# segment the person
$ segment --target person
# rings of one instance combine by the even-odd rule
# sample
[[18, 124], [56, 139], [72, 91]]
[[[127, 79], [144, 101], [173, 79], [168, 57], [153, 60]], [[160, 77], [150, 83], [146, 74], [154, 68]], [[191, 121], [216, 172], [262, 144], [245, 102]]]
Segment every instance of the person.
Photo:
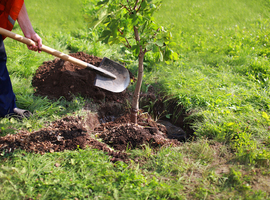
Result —
[[[27, 46], [29, 50], [41, 52], [42, 40], [38, 34], [34, 30], [30, 21], [24, 1], [25, 0], [0, 0], [0, 27], [5, 29], [12, 30], [16, 19], [25, 37], [31, 39], [36, 42], [37, 45]], [[28, 111], [16, 107], [16, 98], [12, 88], [11, 80], [10, 79], [6, 64], [7, 60], [7, 57], [3, 41], [5, 37], [0, 35], [0, 117], [3, 117], [15, 114], [28, 117], [32, 114]]]

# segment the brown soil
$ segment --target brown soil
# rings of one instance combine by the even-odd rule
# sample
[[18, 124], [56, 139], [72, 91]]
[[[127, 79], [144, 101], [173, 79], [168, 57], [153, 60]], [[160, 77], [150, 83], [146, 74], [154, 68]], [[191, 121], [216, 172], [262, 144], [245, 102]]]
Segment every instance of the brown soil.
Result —
[[[180, 145], [180, 140], [186, 137], [186, 133], [169, 122], [163, 120], [163, 124], [155, 122], [147, 113], [140, 113], [138, 119], [138, 124], [131, 123], [128, 111], [124, 103], [128, 100], [130, 95], [125, 91], [121, 93], [112, 93], [93, 86], [95, 76], [94, 72], [80, 68], [71, 63], [58, 59], [51, 61], [45, 62], [38, 69], [33, 79], [32, 83], [36, 90], [35, 95], [46, 96], [51, 99], [57, 99], [64, 96], [67, 100], [71, 100], [74, 96], [79, 95], [85, 98], [90, 98], [99, 103], [103, 102], [96, 114], [89, 114], [85, 117], [75, 116], [70, 116], [54, 122], [42, 129], [34, 132], [22, 131], [14, 135], [7, 135], [0, 138], [0, 152], [10, 153], [17, 149], [22, 149], [31, 152], [43, 154], [47, 152], [54, 152], [88, 147], [98, 149], [108, 153], [111, 157], [111, 161], [127, 161], [128, 157], [124, 150], [130, 149], [143, 148], [144, 143], [152, 148], [158, 148], [162, 146], [171, 146]], [[103, 59], [80, 52], [75, 54], [70, 55], [96, 66], [98, 66]], [[155, 100], [156, 96], [153, 90], [149, 90], [147, 94], [141, 96], [147, 101]], [[154, 106], [158, 112], [164, 112], [158, 108], [163, 106], [162, 102], [156, 101], [160, 103]], [[103, 142], [100, 142], [94, 138], [101, 138]]]
[[138, 118], [138, 123], [137, 125], [130, 122], [129, 114], [125, 114], [114, 121], [105, 123], [100, 125], [99, 127], [95, 128], [95, 132], [99, 138], [102, 138], [105, 143], [117, 150], [123, 151], [129, 149], [141, 148], [145, 144], [146, 144], [153, 148], [158, 148], [158, 147], [171, 145], [172, 146], [181, 145], [178, 141], [173, 139], [169, 139], [166, 133], [167, 130], [165, 126], [154, 121], [151, 118], [148, 114], [140, 114]]
[[81, 117], [66, 117], [52, 123], [46, 128], [31, 133], [27, 131], [22, 131], [17, 134], [13, 135], [9, 135], [0, 138], [0, 151], [3, 152], [8, 153], [12, 152], [17, 149], [21, 149], [30, 152], [39, 153], [43, 154], [47, 152], [51, 153], [56, 152], [67, 150], [75, 150], [79, 148], [85, 149], [84, 148], [88, 147], [104, 151], [105, 152], [112, 157], [112, 161], [122, 160], [123, 161], [127, 160], [127, 155], [122, 152], [117, 152], [108, 147], [107, 145], [92, 138], [87, 131], [84, 121]]
[[[165, 133], [161, 132], [167, 130], [161, 125], [154, 127], [149, 126], [145, 127], [125, 122], [130, 118], [123, 116], [113, 122], [109, 122], [99, 125], [97, 115], [89, 114], [85, 120], [81, 117], [66, 117], [60, 120], [55, 121], [45, 128], [31, 133], [27, 131], [22, 131], [17, 134], [10, 134], [0, 138], [0, 153], [10, 153], [17, 149], [21, 149], [30, 152], [39, 153], [43, 154], [48, 152], [52, 153], [67, 150], [75, 150], [79, 148], [85, 149], [84, 148], [88, 147], [104, 151], [111, 156], [111, 162], [120, 161], [128, 161], [128, 157], [124, 150], [130, 149], [141, 148], [143, 144], [147, 144], [154, 148], [155, 148], [167, 145], [179, 145], [180, 143], [176, 140], [172, 140], [167, 138]], [[145, 119], [143, 115], [140, 115], [139, 119], [140, 123], [146, 123], [150, 126], [149, 119]], [[103, 142], [94, 139], [95, 137], [102, 138]]]

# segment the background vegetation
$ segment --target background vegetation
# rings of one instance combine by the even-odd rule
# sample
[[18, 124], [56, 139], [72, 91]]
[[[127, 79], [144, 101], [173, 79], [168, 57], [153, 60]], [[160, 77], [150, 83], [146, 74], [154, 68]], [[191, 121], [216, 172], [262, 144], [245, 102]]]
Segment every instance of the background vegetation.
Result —
[[[146, 84], [159, 83], [160, 87], [190, 113], [189, 120], [193, 121], [192, 126], [197, 136], [196, 141], [190, 141], [177, 148], [165, 148], [156, 153], [150, 148], [130, 152], [134, 159], [129, 165], [121, 163], [114, 165], [109, 162], [109, 157], [101, 152], [88, 149], [70, 152], [36, 155], [20, 151], [12, 155], [5, 154], [1, 155], [0, 182], [0, 199], [21, 199], [25, 197], [40, 199], [157, 199], [270, 199], [270, 172], [269, 168], [270, 150], [270, 136], [269, 61], [269, 14], [270, 2], [263, 0], [230, 0], [221, 2], [212, 0], [205, 1], [193, 0], [164, 0], [160, 10], [155, 16], [156, 22], [172, 30], [174, 43], [172, 47], [179, 56], [179, 60], [173, 63], [158, 63], [150, 53], [145, 60], [146, 70], [144, 79]], [[92, 30], [83, 18], [94, 13], [94, 0], [37, 1], [27, 0], [26, 5], [34, 28], [42, 36], [44, 44], [67, 53], [81, 51], [101, 57], [105, 56], [128, 63], [129, 69], [136, 73], [136, 60], [119, 46], [107, 46], [96, 41], [99, 30]], [[73, 113], [79, 113], [86, 100], [76, 97], [73, 102], [67, 102], [63, 99], [53, 102], [45, 98], [34, 96], [31, 81], [36, 69], [45, 61], [54, 58], [48, 54], [31, 52], [23, 45], [6, 38], [5, 45], [9, 57], [8, 67], [19, 106], [35, 113], [33, 118], [19, 122], [12, 119], [0, 119], [0, 134], [16, 133], [21, 129], [35, 130], [41, 128], [46, 123]], [[20, 28], [16, 26], [14, 32], [21, 34]], [[61, 167], [55, 167], [55, 163], [59, 163]], [[135, 162], [138, 157], [141, 162]]]

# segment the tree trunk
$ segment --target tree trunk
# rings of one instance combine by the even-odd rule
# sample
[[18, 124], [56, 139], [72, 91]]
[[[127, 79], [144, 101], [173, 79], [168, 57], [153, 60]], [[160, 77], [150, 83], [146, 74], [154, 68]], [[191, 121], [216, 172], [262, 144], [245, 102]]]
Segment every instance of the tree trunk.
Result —
[[137, 116], [139, 109], [139, 103], [140, 91], [142, 83], [143, 77], [143, 72], [144, 68], [143, 63], [145, 53], [141, 50], [139, 56], [138, 73], [138, 77], [135, 90], [133, 97], [132, 103], [131, 114], [131, 122], [137, 124]]

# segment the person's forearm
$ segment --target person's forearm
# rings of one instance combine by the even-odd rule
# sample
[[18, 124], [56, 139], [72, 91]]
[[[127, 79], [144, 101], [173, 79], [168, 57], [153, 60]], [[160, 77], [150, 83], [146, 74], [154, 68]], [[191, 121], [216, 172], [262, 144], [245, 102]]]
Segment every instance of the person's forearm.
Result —
[[26, 8], [25, 3], [24, 3], [18, 16], [18, 19], [17, 20], [26, 38], [27, 37], [31, 38], [32, 35], [36, 33], [35, 32], [33, 28], [29, 18], [28, 15]]
[[28, 15], [25, 4], [24, 3], [19, 14], [17, 20], [25, 37], [33, 40], [38, 45], [27, 45], [28, 49], [35, 51], [41, 52], [42, 44], [42, 40], [39, 36], [34, 30], [31, 23], [29, 18]]

